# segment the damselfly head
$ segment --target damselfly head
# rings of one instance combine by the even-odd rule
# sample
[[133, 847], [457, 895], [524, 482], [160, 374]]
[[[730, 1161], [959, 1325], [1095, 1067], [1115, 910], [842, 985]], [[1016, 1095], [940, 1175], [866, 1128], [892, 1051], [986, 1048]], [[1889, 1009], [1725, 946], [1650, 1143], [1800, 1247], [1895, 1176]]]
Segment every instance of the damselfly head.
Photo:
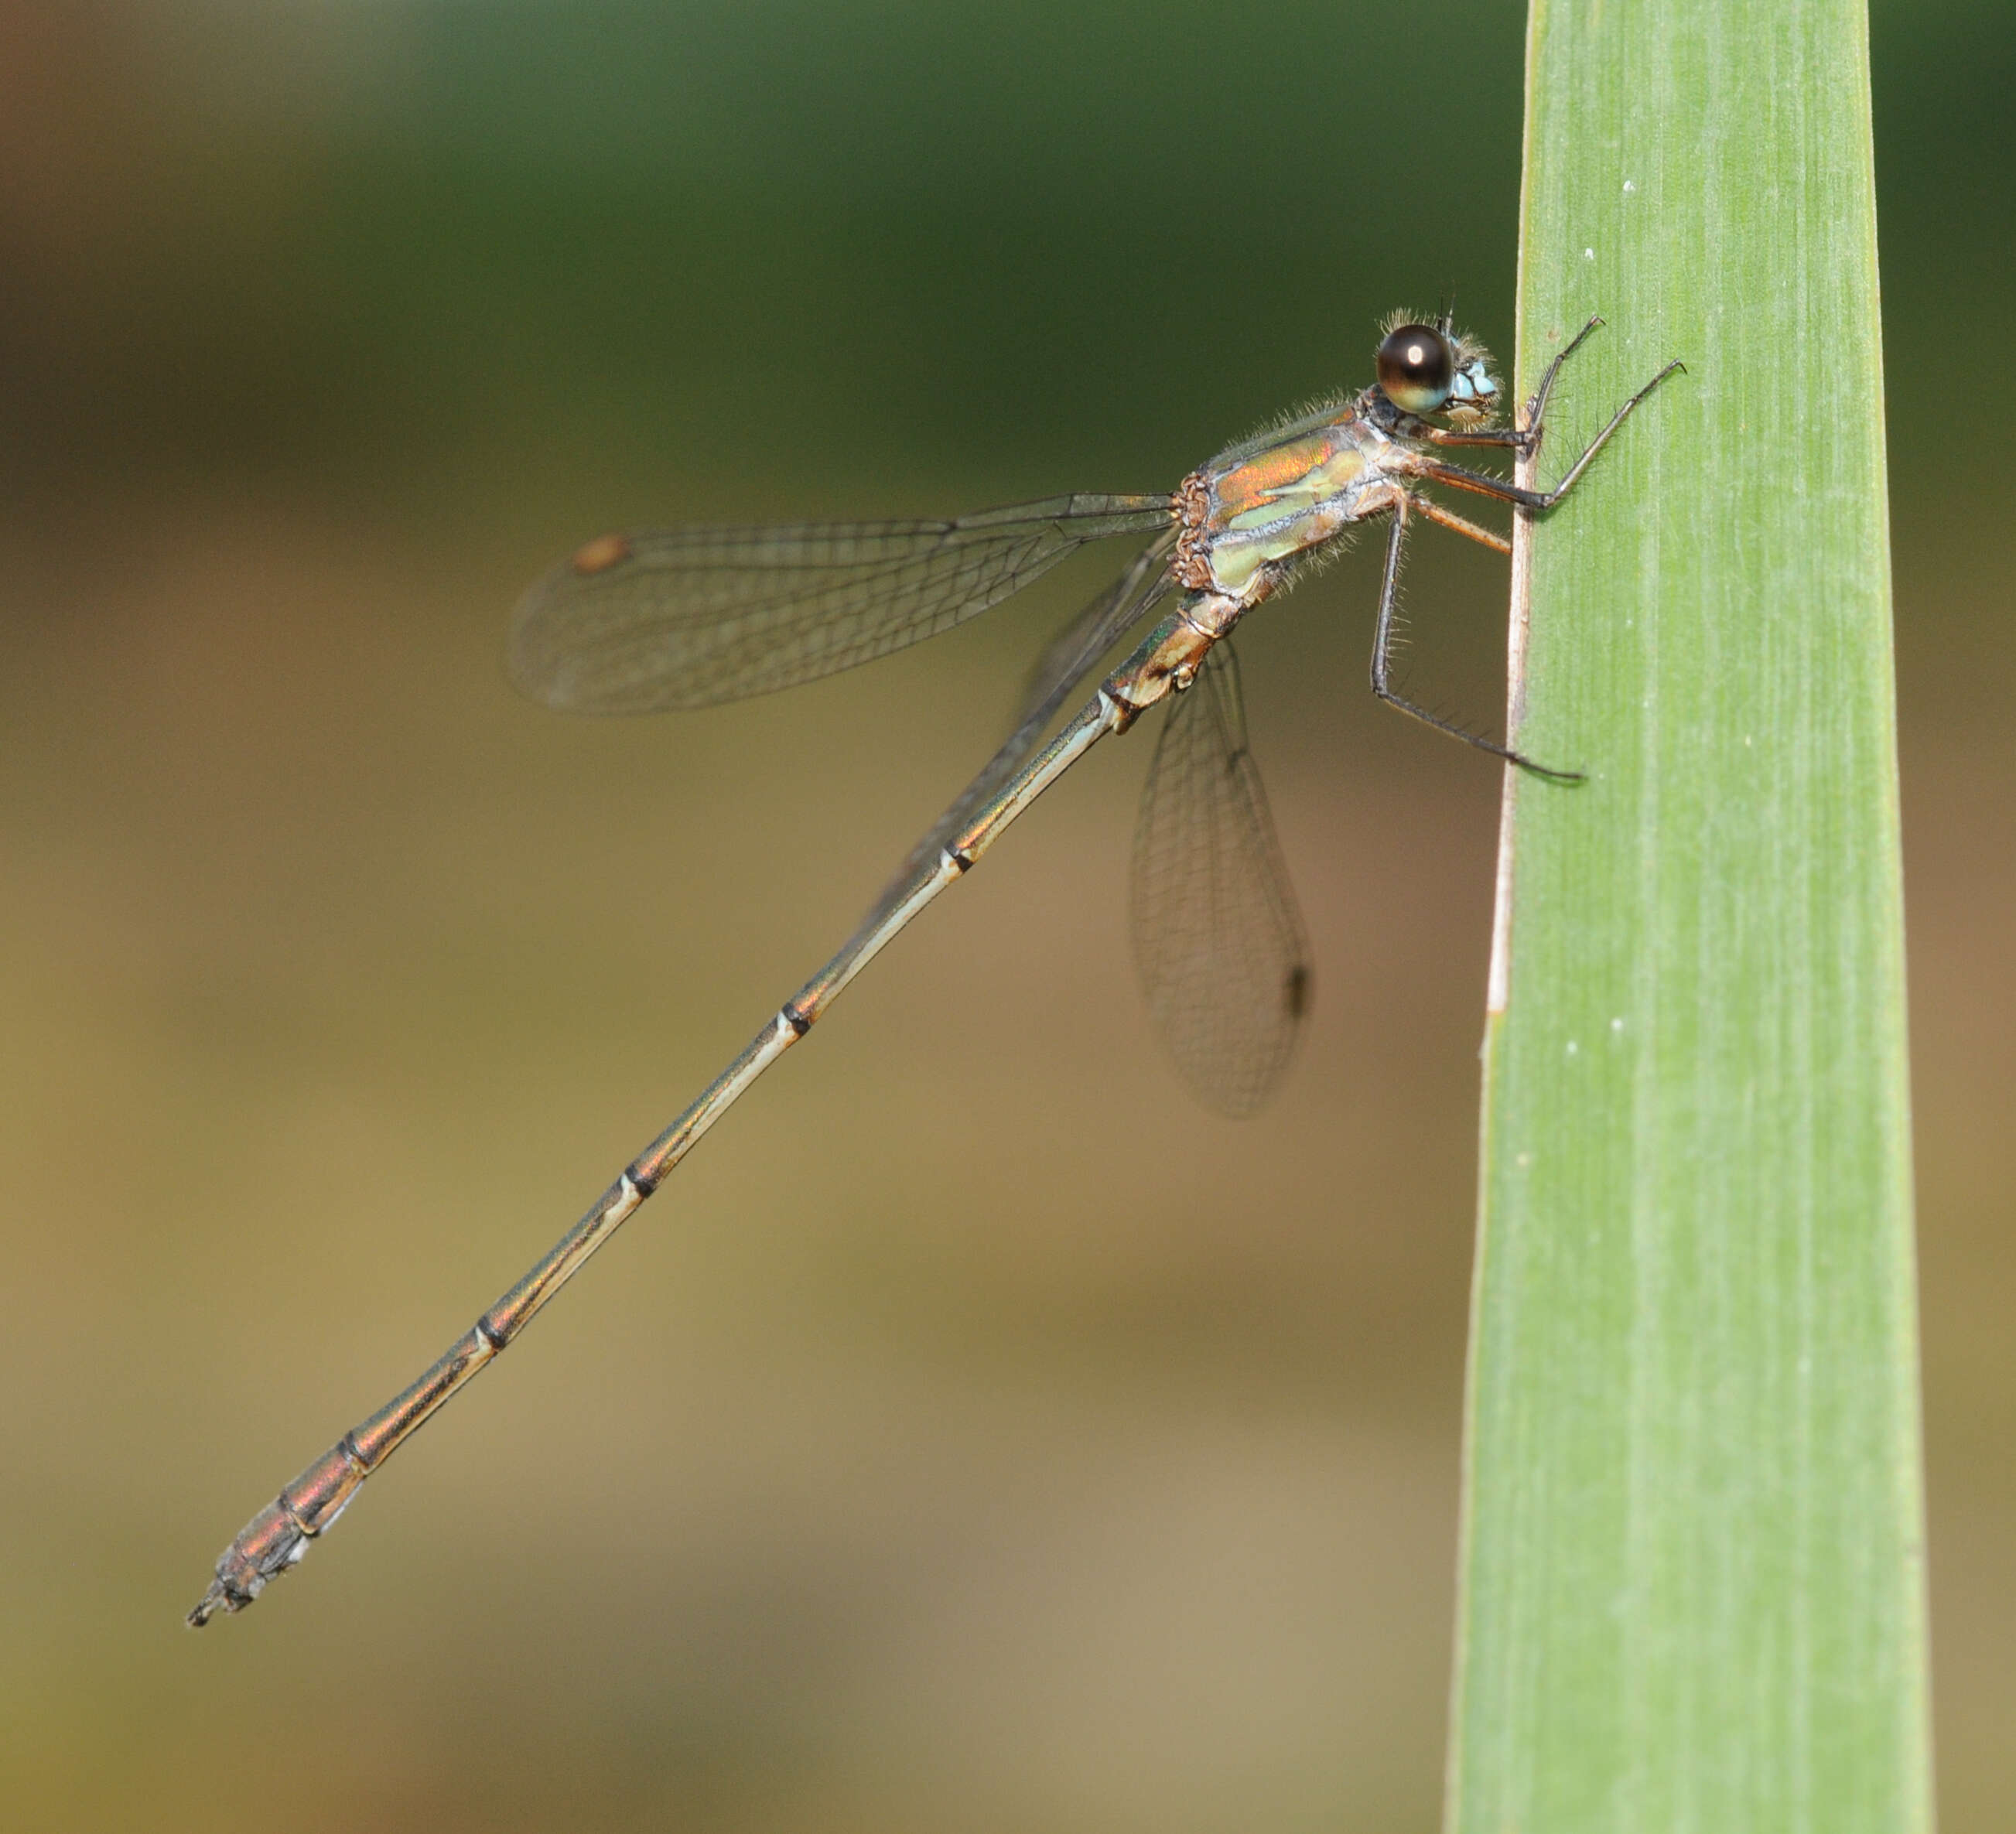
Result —
[[1378, 387], [1395, 405], [1409, 414], [1445, 415], [1454, 426], [1463, 426], [1488, 419], [1495, 409], [1500, 384], [1489, 372], [1490, 356], [1482, 345], [1454, 330], [1446, 314], [1435, 325], [1397, 315], [1388, 322], [1375, 360]]

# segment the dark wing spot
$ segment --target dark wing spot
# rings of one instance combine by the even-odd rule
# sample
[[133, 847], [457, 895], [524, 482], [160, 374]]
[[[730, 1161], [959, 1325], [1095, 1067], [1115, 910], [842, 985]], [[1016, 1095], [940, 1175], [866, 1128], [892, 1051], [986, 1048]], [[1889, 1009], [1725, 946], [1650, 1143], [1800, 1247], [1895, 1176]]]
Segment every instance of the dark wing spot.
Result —
[[1309, 1011], [1312, 987], [1312, 976], [1307, 964], [1298, 963], [1289, 970], [1283, 984], [1283, 994], [1284, 1010], [1291, 1019], [1300, 1020]]

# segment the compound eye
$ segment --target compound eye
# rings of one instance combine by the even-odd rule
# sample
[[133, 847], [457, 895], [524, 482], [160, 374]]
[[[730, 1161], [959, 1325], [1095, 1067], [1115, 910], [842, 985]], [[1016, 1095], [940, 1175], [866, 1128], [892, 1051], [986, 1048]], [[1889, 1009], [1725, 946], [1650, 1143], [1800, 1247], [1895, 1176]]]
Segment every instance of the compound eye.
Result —
[[1447, 401], [1453, 387], [1456, 355], [1449, 339], [1435, 327], [1412, 324], [1396, 327], [1383, 341], [1376, 356], [1378, 385], [1394, 404], [1405, 412], [1418, 414], [1435, 412]]

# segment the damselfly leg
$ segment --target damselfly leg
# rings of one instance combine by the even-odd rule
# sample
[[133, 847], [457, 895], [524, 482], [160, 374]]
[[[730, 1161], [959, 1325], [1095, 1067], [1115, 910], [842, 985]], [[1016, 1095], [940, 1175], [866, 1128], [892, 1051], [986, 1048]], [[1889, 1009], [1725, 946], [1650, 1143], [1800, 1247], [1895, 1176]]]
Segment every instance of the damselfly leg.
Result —
[[[1370, 673], [1373, 692], [1384, 702], [1435, 728], [1547, 780], [1565, 785], [1584, 781], [1582, 772], [1545, 765], [1514, 748], [1478, 734], [1404, 696], [1394, 685], [1391, 649], [1397, 620], [1400, 563], [1409, 512], [1414, 512], [1503, 554], [1511, 552], [1507, 540], [1450, 512], [1417, 491], [1402, 488], [1392, 504]], [[1541, 492], [1419, 454], [1405, 466], [1413, 476], [1463, 489], [1505, 502], [1526, 512], [1548, 511], [1566, 496], [1629, 414], [1667, 377], [1685, 366], [1676, 360], [1668, 365], [1621, 405], [1553, 489]], [[1595, 316], [1550, 360], [1519, 427], [1467, 431], [1426, 428], [1419, 437], [1433, 445], [1488, 445], [1513, 448], [1524, 458], [1536, 455], [1545, 432], [1545, 414], [1554, 384], [1566, 360], [1603, 322]]]

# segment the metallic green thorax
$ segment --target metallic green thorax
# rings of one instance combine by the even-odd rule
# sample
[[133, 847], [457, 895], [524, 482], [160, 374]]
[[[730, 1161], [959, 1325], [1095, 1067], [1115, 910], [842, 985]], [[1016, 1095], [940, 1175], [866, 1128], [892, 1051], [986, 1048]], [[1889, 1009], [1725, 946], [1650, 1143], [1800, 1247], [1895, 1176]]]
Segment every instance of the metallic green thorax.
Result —
[[1363, 395], [1344, 407], [1330, 406], [1258, 439], [1232, 447], [1186, 479], [1177, 495], [1183, 532], [1175, 564], [1178, 579], [1191, 590], [1230, 598], [1244, 610], [1277, 588], [1294, 561], [1331, 539], [1348, 525], [1391, 508], [1398, 487], [1391, 479], [1413, 458], [1407, 448], [1374, 423], [1373, 403]]

